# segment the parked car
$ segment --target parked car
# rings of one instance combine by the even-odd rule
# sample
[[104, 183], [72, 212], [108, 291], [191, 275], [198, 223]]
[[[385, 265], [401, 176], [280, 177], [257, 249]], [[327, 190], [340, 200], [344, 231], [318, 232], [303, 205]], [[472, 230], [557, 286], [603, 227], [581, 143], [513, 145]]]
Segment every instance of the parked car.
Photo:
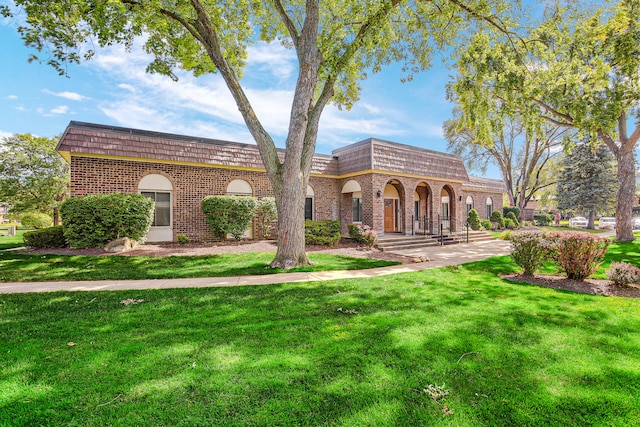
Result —
[[584, 217], [576, 216], [578, 217], [571, 218], [569, 221], [569, 227], [575, 227], [586, 228], [588, 225], [588, 220]]
[[616, 219], [613, 217], [601, 217], [599, 220], [599, 229], [614, 229], [616, 225]]
[[640, 217], [636, 217], [632, 219], [632, 226], [634, 230], [640, 230]]

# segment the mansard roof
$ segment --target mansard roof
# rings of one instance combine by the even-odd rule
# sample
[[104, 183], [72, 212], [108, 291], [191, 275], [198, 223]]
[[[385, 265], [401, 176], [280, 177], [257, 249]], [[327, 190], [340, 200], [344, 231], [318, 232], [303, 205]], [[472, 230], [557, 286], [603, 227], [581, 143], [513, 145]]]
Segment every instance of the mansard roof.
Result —
[[[265, 170], [256, 145], [190, 136], [71, 121], [58, 143], [57, 151], [70, 162], [71, 155], [153, 161], [196, 165]], [[332, 155], [314, 154], [311, 174], [338, 177], [373, 172], [383, 172], [459, 182], [468, 190], [504, 192], [502, 181], [468, 176], [461, 157], [422, 148], [374, 138], [370, 138], [333, 151]], [[280, 157], [284, 158], [284, 150], [278, 149]]]
[[469, 177], [461, 157], [454, 155], [417, 147], [374, 138], [370, 138], [333, 151], [333, 155], [338, 158], [339, 174], [345, 175], [367, 170], [381, 171], [444, 179], [461, 182], [467, 181]]
[[[168, 162], [257, 169], [264, 170], [264, 166], [256, 145], [181, 135], [72, 121], [66, 129], [56, 149], [69, 161], [71, 154], [111, 157], [134, 160], [155, 160], [161, 162]], [[337, 175], [337, 166], [333, 158], [327, 155], [315, 154], [311, 173], [318, 174]], [[284, 150], [278, 150], [282, 159], [284, 155]]]

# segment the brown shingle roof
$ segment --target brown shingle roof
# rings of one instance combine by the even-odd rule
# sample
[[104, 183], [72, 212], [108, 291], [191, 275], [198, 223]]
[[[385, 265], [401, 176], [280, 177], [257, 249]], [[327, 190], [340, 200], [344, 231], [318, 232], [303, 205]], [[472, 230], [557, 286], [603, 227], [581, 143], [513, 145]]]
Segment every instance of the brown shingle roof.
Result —
[[[79, 153], [93, 155], [174, 162], [199, 164], [203, 165], [265, 169], [256, 145], [211, 139], [94, 124], [71, 121], [57, 146], [58, 152]], [[337, 175], [337, 164], [331, 156], [315, 154], [311, 173]], [[279, 150], [282, 159], [285, 150]]]
[[333, 151], [333, 155], [339, 159], [339, 171], [341, 175], [369, 169], [408, 174], [419, 176], [432, 177], [457, 181], [468, 181], [468, 176], [461, 157], [422, 148], [374, 138], [371, 138]]
[[473, 176], [469, 176], [469, 181], [463, 184], [463, 188], [469, 190], [474, 190], [494, 192], [505, 193], [506, 189], [503, 181], [494, 179], [484, 178]]

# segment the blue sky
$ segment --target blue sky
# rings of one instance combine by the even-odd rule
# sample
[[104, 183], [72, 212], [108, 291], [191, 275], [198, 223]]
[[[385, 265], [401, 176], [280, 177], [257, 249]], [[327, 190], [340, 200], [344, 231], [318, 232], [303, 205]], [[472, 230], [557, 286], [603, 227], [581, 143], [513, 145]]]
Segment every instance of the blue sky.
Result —
[[[14, 22], [0, 19], [0, 83], [0, 137], [16, 133], [28, 133], [50, 137], [61, 134], [71, 120], [251, 143], [252, 139], [221, 77], [217, 75], [194, 77], [186, 73], [180, 74], [178, 83], [164, 76], [144, 73], [150, 59], [137, 47], [128, 53], [118, 46], [98, 51], [95, 58], [80, 65], [69, 65], [67, 78], [58, 75], [55, 69], [44, 63], [28, 63], [27, 58], [33, 51], [25, 47], [16, 30]], [[401, 84], [399, 67], [392, 66], [362, 82], [361, 99], [349, 112], [330, 106], [324, 110], [317, 143], [317, 152], [328, 154], [334, 149], [371, 137], [379, 138], [440, 151], [446, 151], [446, 142], [442, 135], [442, 122], [451, 117], [452, 105], [444, 97], [449, 72], [438, 57], [434, 57], [432, 70], [416, 75], [412, 82]], [[296, 63], [293, 51], [284, 49], [278, 44], [262, 44], [251, 47], [248, 66], [243, 84], [258, 115], [279, 146], [284, 146], [296, 73]], [[488, 170], [487, 177], [500, 178], [497, 170]]]

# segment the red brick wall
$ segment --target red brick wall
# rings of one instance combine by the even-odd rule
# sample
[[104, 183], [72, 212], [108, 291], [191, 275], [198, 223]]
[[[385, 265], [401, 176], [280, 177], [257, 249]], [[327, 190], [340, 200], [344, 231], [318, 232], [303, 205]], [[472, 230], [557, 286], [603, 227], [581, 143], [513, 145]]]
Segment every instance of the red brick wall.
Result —
[[[200, 207], [200, 202], [205, 196], [212, 195], [225, 194], [228, 183], [234, 179], [243, 179], [252, 186], [254, 196], [259, 198], [273, 195], [269, 181], [263, 172], [206, 167], [93, 158], [73, 156], [71, 160], [71, 196], [77, 196], [89, 194], [122, 192], [127, 193], [137, 193], [140, 180], [145, 176], [151, 174], [160, 174], [168, 178], [173, 183], [173, 217], [174, 241], [178, 234], [188, 235], [192, 240], [211, 240], [212, 238]], [[319, 220], [324, 219], [338, 219], [340, 209], [337, 197], [339, 190], [335, 179], [319, 177], [310, 177], [310, 183], [315, 193], [315, 218]]]

